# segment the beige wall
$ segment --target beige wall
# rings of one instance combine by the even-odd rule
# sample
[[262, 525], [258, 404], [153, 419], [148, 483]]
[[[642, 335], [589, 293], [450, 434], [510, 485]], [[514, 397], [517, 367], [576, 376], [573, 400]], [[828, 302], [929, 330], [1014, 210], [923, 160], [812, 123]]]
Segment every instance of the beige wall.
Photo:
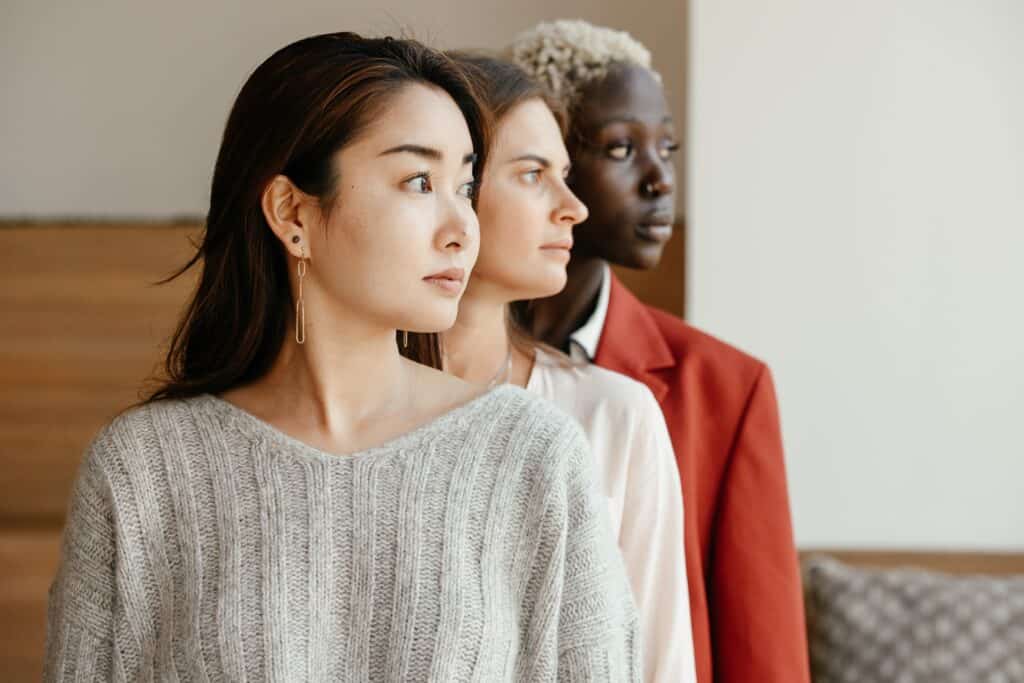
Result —
[[1024, 549], [1024, 131], [1024, 4], [1016, 0], [793, 0], [769, 4], [753, 0], [697, 0], [693, 3], [691, 69], [688, 302], [691, 319], [768, 360], [775, 371], [781, 402], [797, 537], [806, 546]]
[[291, 40], [323, 31], [348, 30], [377, 34], [409, 32], [438, 47], [498, 47], [542, 18], [580, 17], [629, 30], [651, 48], [671, 94], [673, 109], [682, 117], [684, 74], [684, 6], [682, 0], [639, 5], [614, 1], [549, 3], [539, 0], [512, 2], [393, 2], [380, 9], [381, 3], [315, 0], [223, 2], [193, 0], [165, 3], [116, 0], [100, 3], [6, 0], [0, 10], [0, 87], [3, 100], [0, 118], [0, 217], [23, 216], [162, 217], [204, 214], [213, 162], [227, 111], [244, 78], [262, 59]]

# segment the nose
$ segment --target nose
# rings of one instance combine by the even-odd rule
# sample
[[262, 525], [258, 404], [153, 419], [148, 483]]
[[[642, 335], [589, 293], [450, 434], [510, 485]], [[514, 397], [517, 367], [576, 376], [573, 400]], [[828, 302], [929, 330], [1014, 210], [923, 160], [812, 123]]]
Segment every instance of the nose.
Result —
[[645, 198], [654, 199], [670, 194], [674, 191], [674, 171], [670, 162], [666, 161], [655, 155], [641, 180], [640, 191], [641, 196]]
[[439, 251], [456, 252], [461, 252], [470, 248], [474, 245], [477, 239], [479, 230], [476, 214], [472, 209], [455, 206], [449, 210], [448, 214], [435, 235], [435, 246]]
[[559, 204], [554, 213], [554, 222], [572, 227], [583, 222], [588, 218], [589, 210], [569, 188], [563, 185], [563, 195], [562, 200]]

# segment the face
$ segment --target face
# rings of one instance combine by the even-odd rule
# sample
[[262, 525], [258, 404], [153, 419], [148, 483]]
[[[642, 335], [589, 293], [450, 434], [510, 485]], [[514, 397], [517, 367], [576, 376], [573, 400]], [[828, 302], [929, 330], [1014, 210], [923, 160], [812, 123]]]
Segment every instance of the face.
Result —
[[600, 258], [626, 267], [648, 269], [658, 265], [665, 244], [671, 236], [675, 213], [675, 182], [672, 158], [678, 145], [662, 86], [649, 70], [635, 66], [617, 66], [602, 80], [591, 84], [582, 91], [581, 104], [574, 113], [570, 146], [573, 168], [570, 186], [590, 210], [590, 218], [577, 229], [575, 255]]
[[[471, 202], [473, 147], [466, 121], [454, 101], [440, 89], [413, 83], [394, 96], [366, 130], [336, 156], [337, 185], [332, 206], [328, 213], [306, 206], [307, 224], [320, 220], [321, 229], [303, 231], [310, 258], [306, 286], [317, 286], [328, 301], [382, 328], [427, 332], [443, 331], [454, 325], [459, 301], [478, 253], [479, 227]], [[285, 234], [282, 239], [293, 254], [297, 251]]]
[[478, 200], [481, 241], [480, 255], [474, 275], [475, 280], [500, 289], [508, 301], [546, 297], [561, 291], [566, 282], [566, 270], [573, 242], [573, 226], [586, 219], [587, 209], [569, 189], [565, 181], [569, 168], [569, 159], [558, 124], [547, 105], [538, 98], [521, 103], [510, 110], [499, 122], [490, 150]]

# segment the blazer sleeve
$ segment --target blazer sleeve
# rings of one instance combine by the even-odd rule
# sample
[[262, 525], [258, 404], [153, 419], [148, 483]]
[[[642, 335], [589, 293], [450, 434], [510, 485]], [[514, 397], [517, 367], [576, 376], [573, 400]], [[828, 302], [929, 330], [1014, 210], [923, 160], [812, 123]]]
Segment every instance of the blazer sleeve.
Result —
[[751, 389], [739, 423], [722, 484], [710, 568], [709, 602], [716, 683], [808, 683], [810, 679], [801, 582], [791, 520], [777, 401], [769, 369], [763, 366]]

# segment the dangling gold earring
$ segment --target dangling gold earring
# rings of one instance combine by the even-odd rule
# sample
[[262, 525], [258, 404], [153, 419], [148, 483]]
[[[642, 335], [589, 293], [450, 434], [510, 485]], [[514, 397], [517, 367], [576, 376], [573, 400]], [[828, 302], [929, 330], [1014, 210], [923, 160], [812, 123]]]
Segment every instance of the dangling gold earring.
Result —
[[301, 256], [297, 265], [298, 279], [298, 296], [296, 301], [295, 320], [295, 339], [298, 344], [304, 344], [305, 338], [305, 315], [303, 295], [303, 279], [306, 274], [307, 267], [304, 247]]
[[408, 331], [404, 329], [403, 334], [403, 349], [407, 349], [408, 347]]

